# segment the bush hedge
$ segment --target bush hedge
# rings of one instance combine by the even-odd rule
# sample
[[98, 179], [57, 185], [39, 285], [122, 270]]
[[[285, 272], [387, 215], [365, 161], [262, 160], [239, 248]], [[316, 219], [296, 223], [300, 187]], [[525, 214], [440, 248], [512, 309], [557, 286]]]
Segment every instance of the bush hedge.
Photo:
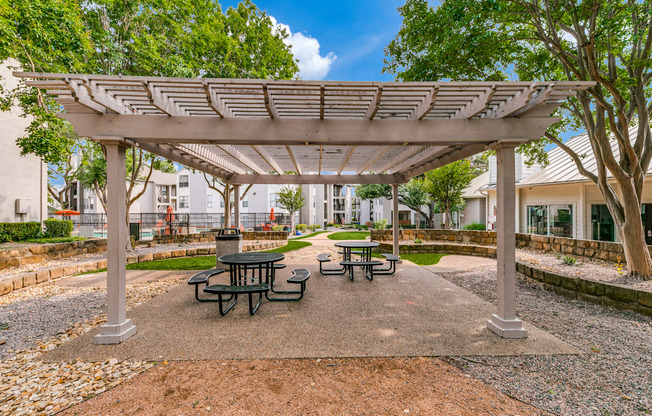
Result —
[[40, 237], [41, 225], [39, 222], [23, 222], [21, 223], [0, 223], [0, 242], [13, 241], [17, 242]]
[[45, 224], [45, 228], [44, 237], [49, 238], [70, 237], [73, 227], [72, 220], [67, 220], [49, 219], [44, 222]]
[[477, 223], [470, 223], [472, 224], [468, 224], [463, 227], [464, 230], [479, 230], [484, 231], [487, 229], [486, 228], [485, 224]]

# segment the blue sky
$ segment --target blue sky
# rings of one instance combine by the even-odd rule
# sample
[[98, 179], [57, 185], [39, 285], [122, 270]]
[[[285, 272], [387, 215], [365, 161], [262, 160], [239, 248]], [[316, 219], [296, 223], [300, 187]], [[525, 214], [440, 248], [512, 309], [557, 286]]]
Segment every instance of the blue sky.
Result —
[[[394, 76], [380, 73], [383, 67], [384, 47], [393, 39], [401, 25], [401, 17], [396, 9], [404, 4], [405, 0], [347, 1], [317, 2], [313, 1], [276, 1], [254, 0], [255, 4], [269, 15], [275, 18], [278, 23], [289, 26], [292, 35], [293, 53], [306, 57], [300, 63], [302, 79], [377, 81], [392, 81]], [[223, 10], [231, 6], [236, 6], [239, 1], [222, 1]], [[317, 52], [315, 40], [319, 43]]]

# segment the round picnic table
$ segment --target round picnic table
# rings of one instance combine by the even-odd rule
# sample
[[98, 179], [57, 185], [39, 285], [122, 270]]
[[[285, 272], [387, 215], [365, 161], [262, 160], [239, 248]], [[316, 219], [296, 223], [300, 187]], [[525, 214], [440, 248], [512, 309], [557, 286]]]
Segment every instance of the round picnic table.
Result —
[[[229, 266], [231, 285], [239, 285], [248, 284], [247, 279], [256, 280], [256, 270], [258, 270], [258, 283], [270, 282], [270, 278], [274, 272], [273, 263], [283, 260], [286, 257], [280, 253], [264, 253], [255, 252], [251, 253], [237, 253], [225, 255], [218, 258], [218, 261]], [[248, 276], [247, 273], [251, 269], [253, 272], [252, 276]]]
[[[365, 241], [343, 241], [335, 243], [335, 246], [343, 249], [343, 260], [340, 264], [349, 271], [349, 276], [350, 280], [353, 280], [353, 267], [357, 266], [365, 268], [367, 272], [367, 276], [371, 281], [373, 278], [373, 267], [376, 262], [372, 262], [371, 257], [371, 252], [372, 248], [378, 247], [380, 243]], [[359, 249], [359, 253], [360, 257], [360, 261], [352, 261], [352, 249]], [[378, 264], [382, 264], [380, 261]]]

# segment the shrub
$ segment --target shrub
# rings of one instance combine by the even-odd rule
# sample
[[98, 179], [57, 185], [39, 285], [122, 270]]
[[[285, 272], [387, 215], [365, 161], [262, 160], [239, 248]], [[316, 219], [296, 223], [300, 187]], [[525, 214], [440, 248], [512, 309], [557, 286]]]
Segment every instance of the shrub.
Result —
[[65, 220], [49, 219], [44, 221], [45, 227], [44, 237], [48, 238], [69, 237], [73, 229], [73, 225], [71, 220]]
[[414, 243], [417, 244], [421, 244], [423, 243], [422, 239], [418, 238], [415, 238]]
[[276, 231], [275, 232], [279, 231], [283, 231], [285, 227], [286, 226], [280, 225], [273, 225], [272, 227], [272, 231]]
[[388, 220], [385, 218], [382, 219], [378, 221], [374, 222], [373, 221], [372, 227], [375, 229], [387, 229], [388, 227]]
[[299, 231], [303, 232], [307, 230], [308, 229], [308, 225], [306, 224], [298, 224], [297, 226], [296, 224], [296, 229]]
[[328, 223], [327, 224], [328, 227], [333, 227], [334, 225], [334, 223], [330, 222]]
[[465, 230], [479, 230], [484, 231], [486, 230], [486, 226], [485, 224], [477, 223], [471, 223], [466, 225], [462, 228]]
[[571, 266], [575, 266], [577, 264], [578, 260], [578, 259], [572, 256], [568, 255], [562, 255], [560, 258], [564, 264]]
[[308, 227], [311, 231], [315, 232], [313, 231], [315, 231], [321, 228], [320, 226], [316, 224], [313, 224]]
[[13, 241], [22, 241], [39, 237], [41, 232], [41, 224], [38, 222], [23, 222], [21, 223], [0, 223], [0, 242]]
[[367, 230], [369, 226], [363, 225], [358, 224], [357, 226], [356, 224], [356, 229], [359, 230]]

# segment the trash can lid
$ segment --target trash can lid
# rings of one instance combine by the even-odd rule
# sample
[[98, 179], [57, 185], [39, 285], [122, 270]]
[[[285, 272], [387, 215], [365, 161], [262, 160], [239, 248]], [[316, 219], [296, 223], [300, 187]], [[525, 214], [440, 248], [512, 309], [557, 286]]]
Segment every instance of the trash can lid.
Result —
[[239, 229], [233, 228], [223, 228], [218, 230], [218, 235], [216, 236], [216, 240], [237, 240], [241, 238], [240, 231]]

